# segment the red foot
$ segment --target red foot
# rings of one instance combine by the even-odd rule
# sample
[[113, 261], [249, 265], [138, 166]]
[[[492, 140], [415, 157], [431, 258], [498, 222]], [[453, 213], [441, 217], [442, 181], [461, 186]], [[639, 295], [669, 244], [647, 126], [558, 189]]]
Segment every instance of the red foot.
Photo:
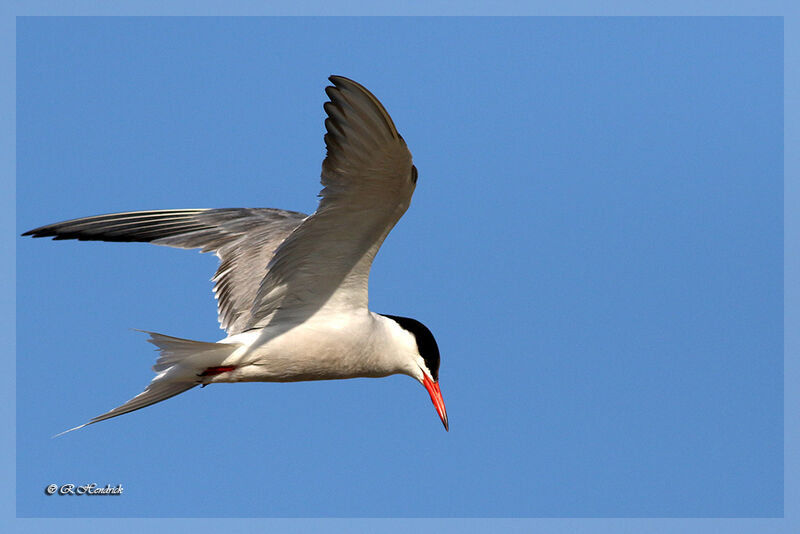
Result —
[[218, 367], [210, 367], [203, 371], [199, 376], [210, 376], [232, 371], [237, 367], [234, 366], [222, 366]]

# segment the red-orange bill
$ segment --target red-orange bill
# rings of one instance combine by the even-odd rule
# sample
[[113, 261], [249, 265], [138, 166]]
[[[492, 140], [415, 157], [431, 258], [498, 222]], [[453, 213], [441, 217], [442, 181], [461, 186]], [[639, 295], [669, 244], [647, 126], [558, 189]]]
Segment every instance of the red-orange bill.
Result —
[[440, 389], [438, 381], [435, 382], [426, 376], [423, 376], [423, 384], [427, 390], [444, 426], [446, 431], [449, 431], [449, 425], [445, 406]]

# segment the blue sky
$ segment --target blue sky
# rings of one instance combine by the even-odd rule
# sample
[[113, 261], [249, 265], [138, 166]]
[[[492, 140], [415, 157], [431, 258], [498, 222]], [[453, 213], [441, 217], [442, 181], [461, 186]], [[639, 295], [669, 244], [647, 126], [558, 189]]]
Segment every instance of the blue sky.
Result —
[[[780, 19], [322, 19], [20, 19], [17, 29], [17, 232], [72, 217], [136, 209], [257, 206], [313, 211], [319, 186], [326, 77], [334, 72], [360, 81], [381, 99], [411, 148], [421, 178], [411, 208], [380, 250], [371, 279], [371, 306], [375, 311], [417, 317], [433, 330], [442, 351], [441, 383], [452, 431], [444, 433], [424, 389], [406, 377], [302, 384], [238, 384], [196, 389], [164, 403], [54, 440], [50, 436], [122, 403], [148, 384], [155, 352], [132, 327], [213, 342], [220, 337], [209, 279], [217, 265], [213, 256], [144, 245], [59, 242], [20, 239], [17, 244], [17, 514], [30, 517], [315, 517], [452, 516], [525, 517], [775, 517], [783, 514], [783, 37]], [[69, 499], [44, 496], [47, 483], [122, 483], [127, 494], [121, 499]]]

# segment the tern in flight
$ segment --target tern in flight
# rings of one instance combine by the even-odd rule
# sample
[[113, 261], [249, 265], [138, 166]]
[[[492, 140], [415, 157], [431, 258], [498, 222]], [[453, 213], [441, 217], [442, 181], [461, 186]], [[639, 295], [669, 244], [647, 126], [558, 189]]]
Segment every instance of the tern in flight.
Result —
[[221, 261], [213, 279], [220, 324], [228, 336], [216, 343], [196, 341], [147, 332], [160, 353], [153, 368], [156, 375], [144, 391], [124, 404], [66, 432], [149, 406], [196, 387], [221, 382], [284, 382], [372, 377], [405, 374], [419, 381], [427, 390], [446, 430], [450, 428], [438, 381], [440, 358], [437, 343], [428, 328], [415, 319], [371, 312], [368, 308], [368, 279], [372, 261], [389, 232], [408, 208], [419, 175], [405, 142], [379, 100], [360, 84], [341, 76], [331, 76], [326, 92], [329, 100], [324, 104], [327, 154], [322, 164], [320, 203], [312, 215], [270, 208], [190, 209], [127, 212], [80, 218], [36, 228], [22, 234], [37, 237], [118, 242], [143, 242], [215, 253]]

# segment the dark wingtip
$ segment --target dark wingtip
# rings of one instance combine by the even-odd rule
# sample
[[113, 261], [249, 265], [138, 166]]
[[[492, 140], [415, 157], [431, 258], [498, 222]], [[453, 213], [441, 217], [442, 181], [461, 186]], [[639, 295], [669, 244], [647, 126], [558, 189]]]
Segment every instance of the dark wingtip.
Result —
[[339, 75], [331, 75], [327, 78], [330, 82], [335, 84], [345, 82], [349, 82], [356, 83], [350, 79], [346, 77]]
[[349, 99], [344, 95], [348, 91], [352, 91], [359, 92], [369, 100], [376, 109], [393, 137], [402, 140], [392, 119], [381, 102], [365, 87], [359, 83], [349, 78], [338, 75], [329, 75], [328, 80], [334, 85], [325, 88], [325, 92], [333, 103], [336, 99], [336, 92], [340, 93], [345, 100]]
[[52, 233], [49, 234], [43, 231], [42, 232], [42, 228], [38, 228], [29, 230], [19, 235], [22, 237], [30, 236], [35, 238], [52, 236]]
[[[373, 100], [379, 102], [377, 98], [365, 87], [359, 83], [351, 79], [344, 76], [336, 75], [332, 75], [327, 79], [338, 89], [346, 88], [347, 86], [354, 87], [361, 91], [365, 93]], [[326, 87], [326, 94], [328, 89], [331, 89]], [[330, 96], [330, 93], [327, 94]]]

